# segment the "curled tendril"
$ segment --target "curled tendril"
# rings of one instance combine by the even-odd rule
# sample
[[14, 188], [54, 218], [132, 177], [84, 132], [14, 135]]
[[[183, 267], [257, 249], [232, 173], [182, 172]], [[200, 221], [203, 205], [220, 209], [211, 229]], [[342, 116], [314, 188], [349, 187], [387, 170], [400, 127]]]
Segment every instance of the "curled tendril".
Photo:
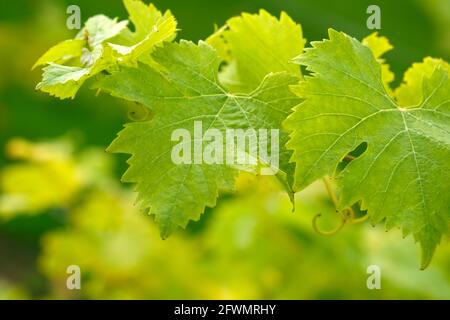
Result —
[[331, 236], [336, 234], [343, 228], [346, 223], [346, 219], [344, 214], [342, 214], [340, 215], [341, 219], [341, 221], [339, 225], [332, 230], [328, 231], [320, 230], [317, 224], [317, 220], [323, 215], [320, 213], [313, 218], [313, 222], [312, 223], [314, 231], [321, 235], [327, 236]]
[[[351, 207], [345, 209], [341, 211], [335, 210], [339, 215], [341, 221], [338, 226], [331, 230], [327, 231], [322, 230], [318, 227], [317, 220], [323, 215], [320, 213], [315, 215], [313, 219], [312, 224], [314, 231], [321, 235], [327, 236], [331, 236], [337, 234], [347, 224], [356, 224], [364, 222], [369, 218], [367, 214], [360, 218], [356, 218], [356, 215], [353, 209]], [[338, 205], [337, 197], [332, 190], [332, 186], [328, 178], [324, 178], [323, 181], [326, 188], [327, 192], [336, 209]]]

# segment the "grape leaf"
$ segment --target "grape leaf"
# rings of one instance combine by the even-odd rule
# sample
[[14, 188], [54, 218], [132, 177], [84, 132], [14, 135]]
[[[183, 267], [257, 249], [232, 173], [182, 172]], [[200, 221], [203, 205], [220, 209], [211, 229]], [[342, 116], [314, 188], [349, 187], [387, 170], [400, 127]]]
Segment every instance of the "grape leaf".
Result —
[[51, 63], [64, 63], [69, 60], [73, 58], [78, 57], [82, 55], [82, 50], [86, 43], [85, 39], [70, 39], [62, 42], [56, 45], [51, 48], [42, 56], [38, 60], [32, 68], [33, 69], [39, 66], [44, 65]]
[[134, 33], [129, 29], [124, 30], [110, 45], [119, 53], [123, 56], [122, 60], [137, 60], [143, 54], [148, 52], [156, 45], [165, 41], [171, 41], [176, 37], [177, 23], [175, 18], [169, 10], [162, 14], [153, 4], [145, 5], [141, 0], [124, 0], [124, 4], [135, 27]]
[[408, 69], [404, 76], [403, 83], [395, 90], [394, 94], [400, 106], [407, 107], [420, 105], [423, 95], [422, 90], [423, 82], [423, 78], [433, 73], [433, 70], [439, 67], [445, 70], [450, 74], [450, 65], [446, 62], [441, 59], [427, 57], [420, 63], [414, 63], [412, 67]]
[[[135, 183], [138, 194], [137, 201], [142, 208], [149, 209], [160, 226], [162, 238], [167, 237], [176, 226], [185, 227], [189, 220], [198, 220], [207, 205], [211, 207], [215, 205], [219, 191], [232, 191], [238, 168], [230, 165], [222, 164], [174, 164], [171, 158], [171, 151], [177, 143], [171, 140], [171, 134], [175, 129], [184, 128], [193, 134], [194, 121], [202, 121], [203, 131], [214, 128], [225, 134], [227, 128], [279, 129], [290, 109], [299, 102], [298, 98], [290, 92], [289, 85], [297, 83], [299, 78], [286, 72], [267, 75], [257, 89], [251, 93], [238, 95], [227, 92], [217, 81], [218, 71], [221, 60], [215, 50], [203, 41], [196, 45], [190, 42], [183, 41], [179, 44], [166, 42], [162, 48], [157, 48], [152, 55], [156, 68], [140, 63], [138, 67], [122, 66], [110, 75], [102, 77], [96, 85], [100, 89], [108, 92], [115, 96], [140, 103], [148, 107], [154, 116], [151, 120], [127, 124], [107, 151], [131, 154], [129, 161], [130, 166], [124, 176], [122, 181]], [[287, 134], [280, 133], [280, 146], [287, 140]], [[264, 165], [264, 159], [259, 159], [259, 165]], [[209, 142], [203, 141], [204, 148]], [[244, 153], [249, 150], [237, 150]]]
[[298, 96], [305, 99], [286, 120], [286, 126], [293, 132], [287, 146], [294, 151], [292, 161], [296, 161], [295, 189], [300, 190], [321, 177], [335, 173], [337, 165], [350, 152], [363, 143], [367, 143], [367, 149], [362, 155], [349, 163], [337, 177], [340, 194], [340, 210], [360, 201], [362, 210], [367, 210], [372, 222], [377, 223], [385, 219], [387, 229], [397, 226], [401, 226], [405, 236], [412, 233], [422, 248], [422, 269], [428, 265], [442, 236], [448, 233], [450, 217], [449, 199], [450, 179], [450, 119], [450, 84], [447, 72], [439, 68], [430, 71], [423, 79], [421, 104], [413, 108], [402, 108], [389, 96], [384, 87], [381, 66], [369, 49], [358, 41], [342, 33], [330, 29], [329, 40], [312, 43], [313, 48], [306, 49], [305, 53], [296, 58], [295, 62], [305, 66], [313, 74], [292, 89]]
[[393, 47], [387, 38], [379, 35], [376, 31], [362, 40], [362, 43], [370, 48], [375, 57], [381, 65], [382, 71], [382, 79], [385, 86], [386, 91], [391, 94], [390, 83], [395, 80], [395, 75], [390, 69], [390, 67], [382, 57], [386, 52], [391, 51]]
[[34, 67], [44, 64], [48, 64], [43, 70], [43, 79], [35, 88], [62, 99], [69, 98], [74, 98], [77, 92], [86, 80], [116, 64], [135, 63], [143, 55], [150, 52], [157, 45], [165, 41], [172, 41], [176, 34], [176, 20], [168, 10], [164, 15], [152, 5], [147, 6], [139, 0], [123, 0], [131, 19], [136, 28], [135, 33], [127, 28], [128, 20], [119, 22], [115, 19], [111, 19], [103, 15], [98, 15], [88, 19], [84, 27], [73, 40], [67, 40], [55, 46], [45, 53], [36, 63]]
[[97, 15], [90, 18], [86, 21], [85, 25], [81, 31], [77, 34], [76, 39], [83, 39], [87, 40], [88, 44], [92, 49], [100, 45], [106, 41], [116, 36], [122, 32], [126, 27], [129, 21], [122, 21], [118, 22], [116, 18], [112, 19], [104, 15]]
[[208, 38], [207, 42], [215, 48], [228, 63], [220, 74], [220, 80], [226, 88], [234, 92], [249, 92], [255, 89], [269, 72], [280, 72], [285, 71], [300, 76], [300, 69], [298, 65], [293, 64], [289, 61], [302, 52], [306, 40], [303, 39], [301, 26], [293, 21], [286, 13], [282, 12], [279, 19], [271, 15], [266, 10], [260, 10], [259, 14], [252, 14], [244, 13], [240, 16], [229, 19], [225, 26]]
[[[133, 32], [129, 29], [124, 33], [126, 34], [125, 38], [127, 38], [133, 43], [139, 42], [144, 40], [151, 33], [155, 31], [155, 27], [162, 21], [167, 20], [175, 20], [169, 9], [163, 15], [153, 4], [145, 5], [141, 0], [124, 0], [124, 4], [135, 27], [135, 31]], [[170, 36], [174, 37], [176, 35], [174, 33]]]
[[47, 67], [43, 68], [43, 80], [37, 85], [36, 89], [46, 92], [62, 99], [69, 98], [74, 98], [75, 94], [87, 79], [110, 67], [114, 60], [112, 49], [108, 46], [97, 46], [90, 55], [92, 65], [85, 67], [67, 66], [54, 63], [50, 63]]
[[[282, 12], [279, 19], [271, 15], [266, 10], [260, 10], [259, 14], [244, 13], [240, 16], [229, 19], [225, 25], [208, 38], [206, 42], [214, 47], [226, 63], [219, 73], [219, 81], [228, 91], [247, 93], [255, 89], [266, 75], [272, 72], [288, 72], [301, 78], [300, 68], [290, 60], [302, 52], [306, 41], [303, 37], [301, 25], [294, 22], [286, 13]], [[284, 149], [280, 154], [281, 170], [287, 174], [281, 180], [294, 205], [294, 193], [291, 188], [293, 181], [295, 167], [289, 160], [291, 152]]]

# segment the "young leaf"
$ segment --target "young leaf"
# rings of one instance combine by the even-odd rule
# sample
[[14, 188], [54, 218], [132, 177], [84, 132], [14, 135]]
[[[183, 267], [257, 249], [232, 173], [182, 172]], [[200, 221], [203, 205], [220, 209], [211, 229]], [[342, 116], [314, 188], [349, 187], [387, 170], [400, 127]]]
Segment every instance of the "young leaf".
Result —
[[76, 39], [85, 39], [88, 43], [91, 48], [94, 48], [100, 45], [106, 41], [116, 36], [122, 32], [127, 27], [128, 21], [123, 21], [117, 22], [117, 17], [116, 19], [112, 19], [104, 15], [97, 15], [90, 18], [86, 21], [84, 28], [80, 31], [76, 37]]
[[163, 14], [159, 11], [152, 4], [146, 5], [141, 0], [124, 0], [124, 4], [135, 27], [135, 31], [133, 32], [127, 29], [119, 35], [111, 45], [117, 52], [123, 56], [123, 60], [133, 61], [138, 59], [142, 55], [151, 51], [154, 46], [165, 41], [171, 41], [176, 37], [177, 23], [170, 11], [167, 11]]
[[359, 201], [363, 210], [367, 210], [373, 224], [385, 219], [387, 229], [401, 225], [405, 235], [412, 233], [422, 248], [422, 268], [428, 265], [435, 249], [444, 234], [448, 234], [450, 215], [449, 203], [450, 175], [450, 84], [447, 72], [437, 67], [424, 77], [420, 105], [407, 109], [399, 107], [385, 90], [382, 75], [382, 68], [370, 50], [355, 39], [330, 29], [329, 40], [312, 43], [313, 47], [295, 59], [298, 64], [305, 65], [312, 74], [292, 90], [304, 100], [285, 123], [292, 131], [288, 148], [294, 150], [292, 160], [296, 162], [295, 189], [300, 190], [321, 177], [334, 173], [339, 162], [350, 152], [363, 143], [367, 143], [367, 150], [355, 160], [351, 161], [338, 176], [341, 210]]
[[51, 63], [64, 63], [69, 60], [76, 57], [80, 57], [82, 54], [82, 50], [86, 43], [85, 39], [71, 39], [62, 42], [56, 45], [51, 48], [40, 58], [38, 60], [32, 68], [34, 69], [39, 66]]
[[[153, 53], [152, 58], [157, 65], [157, 70], [145, 64], [139, 64], [137, 68], [123, 66], [109, 76], [102, 77], [97, 86], [115, 96], [140, 103], [148, 107], [155, 116], [152, 120], [128, 124], [109, 148], [109, 151], [131, 154], [129, 161], [130, 166], [123, 178], [124, 181], [135, 183], [141, 208], [150, 208], [150, 213], [155, 215], [163, 237], [167, 237], [176, 226], [185, 227], [189, 220], [197, 220], [207, 205], [211, 207], [215, 205], [219, 190], [228, 191], [233, 190], [237, 167], [224, 164], [209, 164], [203, 163], [175, 164], [171, 156], [173, 148], [177, 144], [171, 137], [174, 130], [184, 128], [195, 138], [194, 121], [202, 121], [203, 133], [208, 129], [218, 129], [225, 137], [227, 129], [278, 129], [291, 108], [300, 101], [290, 91], [288, 86], [297, 82], [300, 78], [286, 73], [268, 74], [257, 89], [249, 94], [235, 95], [226, 91], [217, 80], [219, 67], [221, 60], [214, 49], [204, 42], [197, 45], [183, 40], [180, 44], [167, 43]], [[284, 145], [288, 135], [280, 133], [280, 145]], [[193, 158], [202, 153], [193, 151]], [[204, 149], [209, 142], [202, 141]], [[261, 165], [265, 159], [258, 159]], [[247, 153], [247, 149], [238, 152]]]
[[[174, 20], [173, 16], [169, 10], [162, 14], [153, 4], [145, 5], [142, 1], [138, 0], [124, 0], [124, 4], [135, 27], [134, 33], [129, 30], [129, 36], [131, 41], [135, 43], [144, 40], [151, 32], [155, 31], [155, 26], [163, 20]], [[175, 36], [174, 32], [171, 36]]]
[[381, 65], [382, 71], [382, 78], [385, 88], [388, 93], [391, 93], [390, 84], [395, 79], [395, 75], [390, 69], [390, 67], [382, 57], [385, 53], [392, 50], [393, 48], [389, 41], [386, 37], [380, 36], [375, 32], [363, 39], [362, 43], [370, 48], [375, 57]]
[[408, 69], [404, 76], [403, 83], [396, 89], [394, 94], [400, 106], [407, 107], [416, 106], [421, 103], [423, 96], [422, 90], [423, 84], [423, 79], [428, 76], [431, 75], [436, 68], [441, 68], [450, 74], [450, 65], [441, 59], [438, 59], [427, 57], [420, 63], [414, 63], [412, 67]]
[[95, 75], [109, 67], [114, 62], [114, 58], [112, 50], [109, 46], [97, 46], [92, 53], [88, 53], [89, 57], [84, 58], [91, 64], [86, 67], [81, 67], [67, 66], [53, 63], [49, 63], [47, 67], [43, 68], [43, 80], [37, 85], [36, 89], [46, 92], [61, 99], [70, 98], [74, 98], [75, 94], [87, 79]]
[[220, 29], [206, 41], [217, 49], [221, 56], [229, 62], [220, 75], [221, 82], [230, 90], [234, 92], [249, 92], [255, 89], [269, 72], [280, 72], [285, 71], [300, 76], [300, 69], [298, 65], [293, 64], [289, 61], [302, 52], [306, 40], [303, 39], [301, 26], [293, 21], [284, 11], [278, 19], [264, 10], [260, 10], [259, 14], [252, 14], [244, 13], [240, 16], [229, 19], [224, 27]]
[[[119, 22], [115, 19], [111, 19], [103, 15], [98, 15], [88, 19], [84, 27], [78, 34], [74, 40], [69, 40], [61, 43], [52, 48], [37, 61], [34, 67], [39, 65], [48, 64], [44, 69], [43, 79], [35, 88], [62, 99], [73, 98], [86, 80], [116, 64], [135, 63], [143, 55], [150, 52], [157, 45], [165, 41], [172, 41], [176, 34], [176, 20], [168, 10], [164, 15], [152, 5], [147, 6], [139, 0], [123, 0], [131, 19], [137, 29], [134, 33], [127, 28], [128, 21]], [[61, 65], [67, 61], [67, 65]]]

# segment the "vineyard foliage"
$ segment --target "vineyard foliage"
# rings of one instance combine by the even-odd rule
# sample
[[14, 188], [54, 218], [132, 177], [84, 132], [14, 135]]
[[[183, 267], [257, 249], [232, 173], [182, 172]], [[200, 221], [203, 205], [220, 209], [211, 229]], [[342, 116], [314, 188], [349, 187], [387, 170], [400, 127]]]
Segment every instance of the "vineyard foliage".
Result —
[[[242, 168], [225, 164], [174, 164], [169, 155], [175, 143], [170, 138], [172, 131], [181, 127], [193, 131], [194, 121], [201, 121], [204, 127], [217, 129], [224, 134], [226, 129], [280, 129], [280, 162], [276, 178], [293, 200], [293, 195], [315, 181], [329, 176], [336, 181], [339, 196], [338, 211], [358, 206], [374, 224], [384, 221], [387, 229], [400, 226], [404, 236], [412, 234], [422, 247], [422, 269], [428, 265], [441, 238], [449, 234], [450, 212], [450, 138], [450, 66], [441, 59], [428, 57], [408, 69], [398, 89], [391, 86], [395, 76], [382, 55], [393, 48], [387, 39], [375, 33], [360, 41], [346, 34], [330, 29], [328, 39], [313, 42], [307, 49], [301, 26], [283, 12], [278, 19], [262, 9], [258, 14], [244, 14], [229, 20], [204, 41], [196, 44], [185, 40], [176, 41], [177, 23], [170, 11], [164, 13], [138, 0], [123, 0], [131, 21], [120, 21], [101, 15], [90, 18], [75, 39], [64, 41], [52, 48], [39, 59], [35, 66], [44, 66], [42, 80], [36, 88], [62, 99], [73, 98], [86, 81], [97, 91], [137, 103], [145, 110], [140, 118], [126, 125], [109, 147], [108, 151], [130, 154], [129, 167], [122, 181], [135, 183], [139, 207], [154, 215], [164, 239], [178, 226], [185, 227], [190, 220], [198, 220], [207, 207], [215, 207], [219, 194], [234, 191], [236, 178]], [[268, 165], [264, 159], [259, 157], [253, 171]], [[249, 153], [246, 149], [237, 152]]]

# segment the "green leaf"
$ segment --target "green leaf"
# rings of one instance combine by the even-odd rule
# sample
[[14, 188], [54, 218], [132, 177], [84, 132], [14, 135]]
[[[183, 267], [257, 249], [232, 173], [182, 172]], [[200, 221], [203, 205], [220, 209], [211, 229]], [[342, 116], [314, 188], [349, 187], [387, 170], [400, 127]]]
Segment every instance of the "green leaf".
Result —
[[124, 4], [135, 27], [135, 32], [127, 29], [111, 45], [116, 51], [122, 55], [124, 60], [131, 61], [136, 60], [142, 55], [152, 50], [156, 45], [166, 41], [171, 41], [176, 37], [177, 25], [175, 17], [167, 10], [163, 15], [153, 4], [145, 5], [141, 0], [124, 0]]
[[87, 68], [65, 66], [53, 63], [51, 63], [43, 69], [43, 79], [36, 87], [36, 89], [50, 94], [61, 99], [74, 98], [76, 93], [89, 75], [89, 69]]
[[37, 89], [62, 99], [73, 98], [86, 80], [117, 64], [135, 64], [143, 55], [152, 51], [154, 47], [163, 42], [173, 40], [176, 34], [176, 20], [168, 10], [164, 15], [152, 5], [148, 6], [138, 0], [123, 0], [129, 12], [131, 21], [135, 24], [136, 31], [132, 32], [127, 27], [128, 21], [119, 22], [115, 19], [111, 19], [103, 15], [98, 15], [88, 19], [84, 27], [78, 34], [74, 40], [68, 40], [61, 43], [51, 49], [38, 60], [35, 66], [47, 64], [44, 69], [42, 81], [37, 85]]
[[435, 69], [440, 68], [447, 71], [450, 75], [450, 65], [441, 59], [427, 57], [420, 63], [414, 63], [411, 68], [408, 69], [404, 76], [402, 84], [396, 89], [394, 94], [400, 106], [409, 107], [419, 105], [423, 98], [423, 94], [422, 90], [423, 84], [423, 79], [433, 73]]
[[139, 0], [124, 0], [124, 4], [129, 14], [130, 19], [133, 23], [135, 27], [135, 32], [130, 32], [134, 42], [138, 42], [144, 40], [150, 33], [154, 31], [156, 25], [162, 20], [166, 20], [173, 17], [169, 10], [163, 14], [152, 4], [147, 5]]
[[116, 44], [111, 43], [110, 46], [121, 55], [123, 56], [122, 61], [135, 61], [142, 55], [149, 52], [157, 45], [165, 41], [170, 41], [175, 38], [176, 26], [176, 19], [170, 15], [165, 18], [160, 20], [154, 25], [154, 29], [141, 41], [133, 45], [127, 46]]
[[301, 26], [293, 21], [284, 11], [278, 19], [264, 10], [260, 10], [259, 14], [252, 14], [244, 13], [240, 16], [229, 19], [224, 27], [220, 29], [206, 41], [216, 48], [223, 58], [227, 60], [228, 64], [220, 75], [221, 82], [230, 90], [234, 92], [249, 92], [255, 89], [269, 72], [281, 72], [286, 71], [300, 77], [300, 66], [291, 63], [290, 60], [302, 52], [306, 40], [303, 39]]
[[379, 36], [377, 32], [375, 32], [363, 39], [362, 43], [370, 48], [373, 53], [375, 57], [381, 65], [382, 71], [382, 77], [385, 88], [388, 93], [391, 93], [390, 84], [395, 79], [395, 75], [390, 69], [390, 67], [382, 57], [385, 53], [390, 51], [394, 48], [386, 37]]
[[64, 63], [69, 60], [77, 57], [81, 56], [83, 47], [85, 46], [85, 40], [81, 39], [71, 39], [62, 42], [49, 49], [34, 65], [31, 69], [35, 69], [38, 65], [39, 66], [51, 63]]
[[367, 149], [362, 155], [349, 163], [337, 177], [340, 191], [340, 210], [360, 201], [362, 210], [367, 210], [373, 224], [385, 220], [387, 229], [397, 226], [402, 227], [405, 236], [412, 233], [422, 248], [422, 268], [427, 267], [443, 234], [448, 234], [450, 216], [449, 199], [450, 179], [450, 113], [450, 84], [447, 72], [438, 68], [423, 78], [422, 101], [416, 108], [400, 108], [384, 89], [381, 66], [369, 49], [358, 41], [342, 33], [330, 29], [329, 40], [312, 43], [313, 47], [295, 59], [298, 64], [305, 65], [312, 74], [297, 86], [293, 86], [293, 91], [304, 100], [285, 123], [292, 132], [288, 148], [294, 150], [292, 160], [296, 162], [295, 185], [296, 190], [302, 189], [314, 181], [326, 175], [335, 174], [337, 166], [347, 154], [363, 143], [367, 143]]
[[[297, 83], [300, 78], [286, 73], [270, 74], [264, 78], [259, 87], [250, 94], [236, 95], [228, 92], [217, 82], [218, 71], [221, 60], [215, 50], [203, 41], [197, 45], [183, 40], [180, 44], [167, 43], [161, 48], [156, 49], [152, 57], [157, 66], [157, 70], [145, 64], [139, 64], [137, 68], [124, 66], [109, 76], [104, 76], [97, 86], [115, 96], [140, 103], [148, 107], [154, 115], [152, 120], [132, 123], [127, 125], [110, 147], [109, 151], [131, 154], [129, 161], [130, 166], [124, 176], [122, 181], [135, 183], [138, 194], [137, 201], [142, 208], [148, 208], [160, 226], [162, 237], [167, 237], [176, 226], [185, 227], [189, 220], [198, 220], [206, 206], [213, 207], [220, 191], [232, 191], [239, 167], [223, 164], [174, 164], [171, 157], [172, 148], [179, 142], [171, 141], [171, 134], [175, 129], [184, 128], [194, 135], [194, 121], [202, 121], [203, 132], [210, 128], [218, 129], [225, 135], [226, 128], [245, 129], [278, 129], [292, 107], [298, 103], [299, 99], [289, 91], [289, 85]], [[287, 140], [287, 134], [280, 133], [280, 146]], [[258, 165], [265, 166], [264, 159], [258, 158]], [[202, 140], [202, 148], [209, 144], [206, 140]], [[236, 151], [247, 153], [248, 149]]]
[[91, 61], [92, 65], [87, 67], [78, 67], [68, 66], [52, 63], [43, 69], [43, 80], [37, 85], [36, 89], [46, 92], [61, 99], [74, 98], [77, 92], [86, 80], [104, 70], [112, 64], [114, 60], [112, 49], [108, 46], [97, 46], [92, 53], [89, 53], [90, 57], [85, 59]]
[[116, 36], [122, 32], [127, 27], [128, 21], [117, 22], [117, 18], [112, 19], [104, 15], [97, 15], [88, 19], [84, 27], [78, 34], [75, 39], [85, 39], [88, 43], [91, 48], [94, 48], [100, 45], [106, 41]]
[[216, 24], [215, 26], [215, 30], [213, 34], [209, 36], [206, 40], [206, 42], [214, 48], [222, 59], [228, 62], [232, 60], [231, 52], [230, 51], [227, 43], [224, 37], [224, 33], [228, 30], [228, 25], [225, 25], [220, 28], [218, 28]]

